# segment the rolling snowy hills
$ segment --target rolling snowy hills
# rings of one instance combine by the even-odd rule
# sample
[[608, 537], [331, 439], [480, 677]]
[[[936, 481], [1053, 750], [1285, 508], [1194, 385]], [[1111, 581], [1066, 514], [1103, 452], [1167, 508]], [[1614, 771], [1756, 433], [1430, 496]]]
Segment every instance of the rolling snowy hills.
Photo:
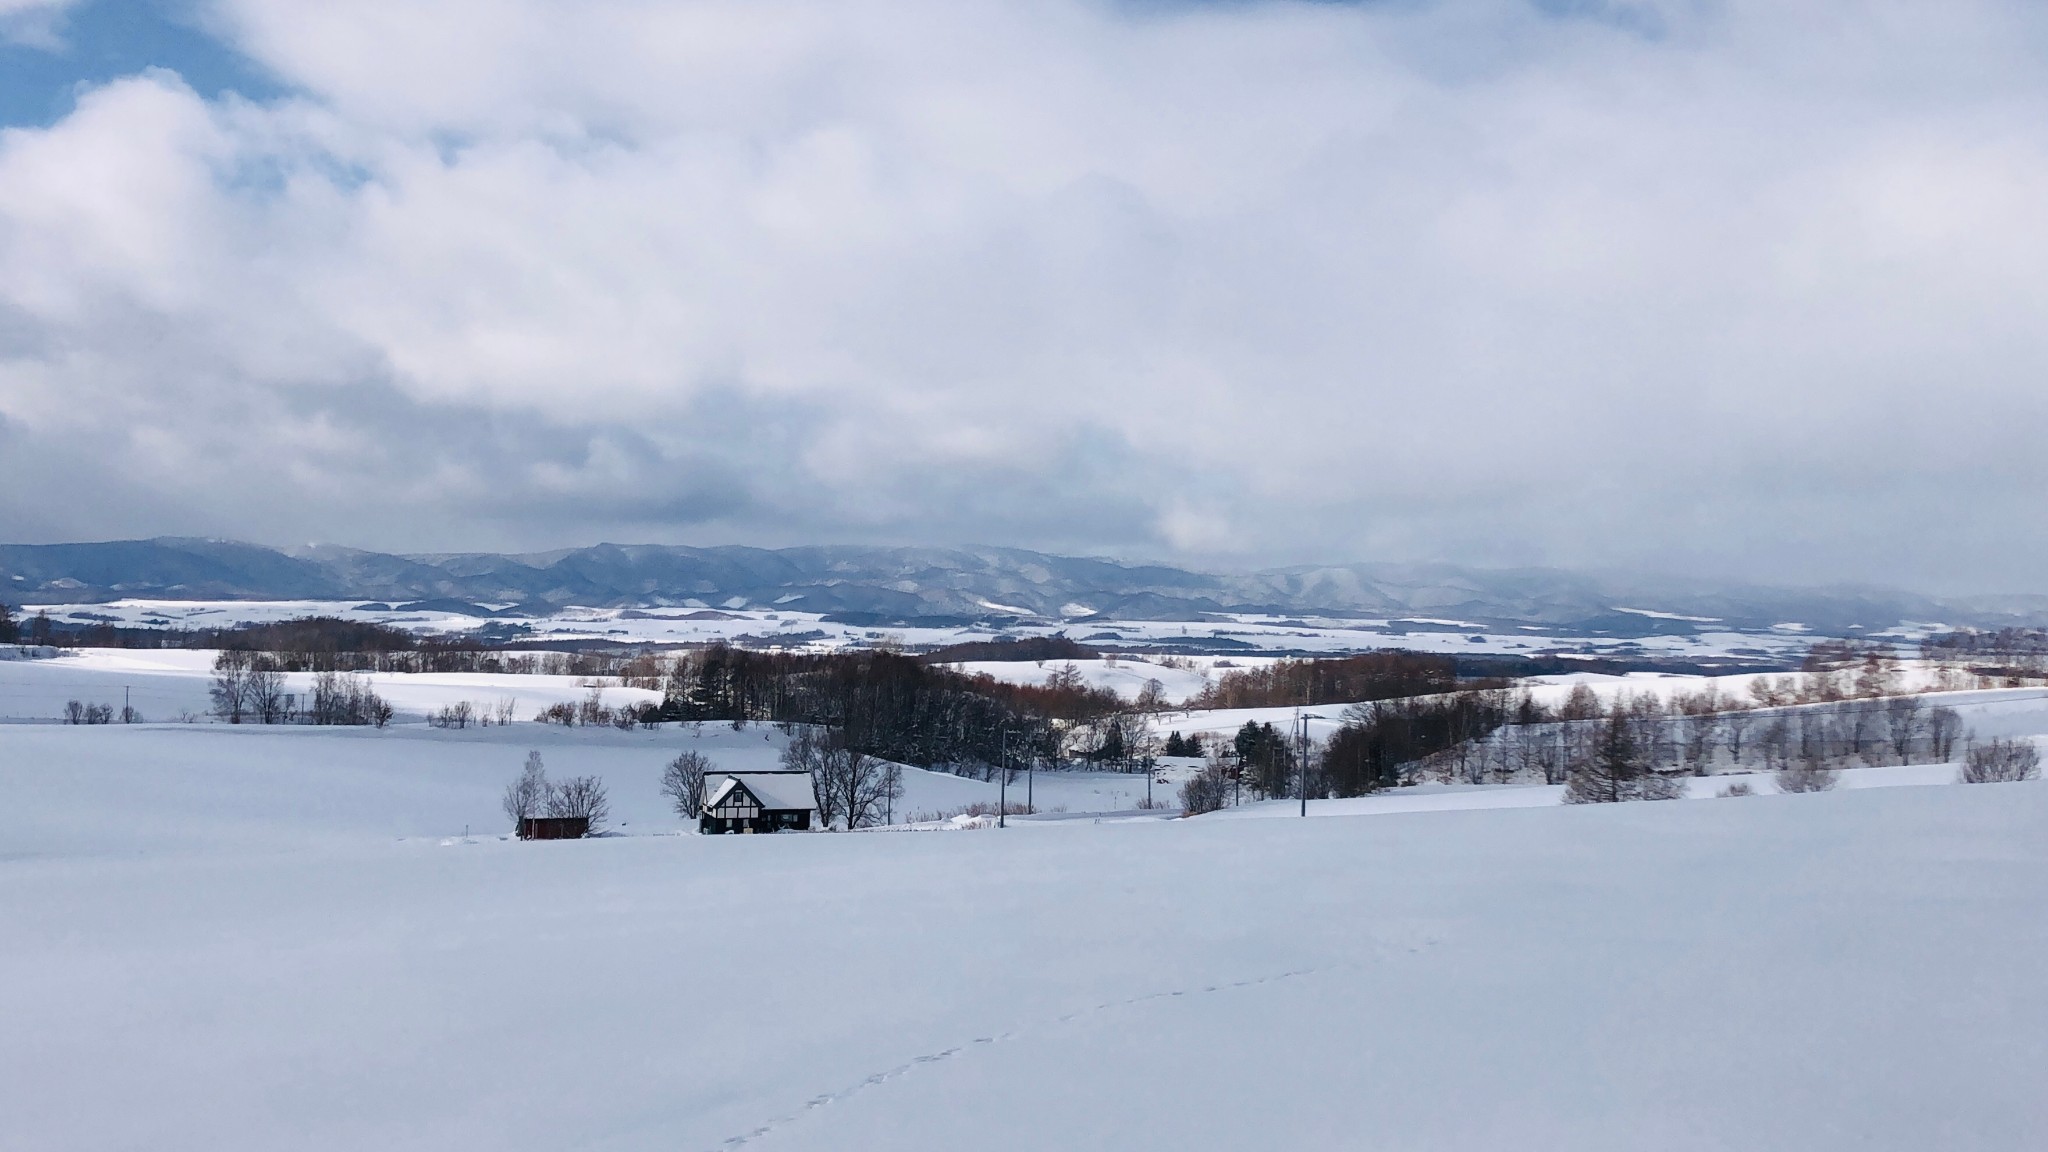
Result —
[[1584, 575], [1545, 569], [1478, 570], [1445, 565], [1361, 564], [1218, 574], [1008, 549], [813, 547], [781, 549], [611, 545], [526, 555], [464, 554], [396, 556], [330, 546], [280, 550], [226, 541], [162, 538], [94, 544], [0, 545], [0, 598], [12, 603], [87, 603], [123, 599], [361, 600], [463, 607], [481, 616], [499, 610], [543, 614], [571, 605], [595, 607], [777, 607], [871, 623], [1018, 618], [1188, 621], [1223, 613], [1302, 614], [1428, 620], [1444, 618], [1509, 629], [1521, 625], [1623, 636], [1765, 630], [1788, 623], [1830, 634], [1887, 629], [1904, 623], [2001, 624], [2048, 619], [2048, 598], [1941, 599], [1871, 588], [1784, 589], [1665, 578]]
[[[663, 758], [697, 741], [729, 765], [772, 757], [780, 734], [755, 729], [367, 731], [0, 725], [0, 788], [13, 812], [1, 837], [0, 1063], [11, 1145], [51, 1152], [187, 1149], [794, 1149], [1105, 1148], [1838, 1150], [2031, 1149], [2048, 1140], [2048, 979], [2048, 785], [1912, 787], [1592, 808], [1490, 807], [1513, 790], [1413, 793], [1440, 810], [1279, 819], [1030, 823], [966, 835], [677, 836], [653, 785]], [[529, 845], [495, 837], [495, 795], [530, 746], [559, 770], [601, 772], [614, 785], [627, 836]], [[2014, 707], [2008, 728], [2042, 730], [2037, 701]]]

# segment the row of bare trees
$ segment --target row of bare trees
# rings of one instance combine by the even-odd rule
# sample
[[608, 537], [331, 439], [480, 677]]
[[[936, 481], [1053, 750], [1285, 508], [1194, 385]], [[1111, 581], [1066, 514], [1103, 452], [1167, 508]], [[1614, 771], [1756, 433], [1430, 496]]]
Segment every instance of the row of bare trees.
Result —
[[[1925, 697], [1905, 696], [1769, 709], [1725, 709], [1712, 699], [1681, 695], [1667, 705], [1650, 694], [1619, 697], [1604, 718], [1628, 726], [1650, 765], [1657, 771], [1707, 775], [1722, 768], [1781, 767], [1792, 760], [1871, 764], [1951, 761], [1964, 731], [1960, 715], [1949, 707], [1930, 707]], [[1472, 747], [1451, 749], [1441, 772], [1470, 781], [1538, 776], [1553, 784], [1588, 759], [1604, 719], [1598, 714], [1512, 723]]]
[[[1586, 685], [1576, 686], [1558, 706], [1547, 706], [1526, 689], [1482, 689], [1353, 705], [1335, 735], [1312, 748], [1306, 772], [1295, 762], [1296, 750], [1276, 733], [1249, 724], [1230, 750], [1219, 749], [1215, 767], [1193, 783], [1183, 802], [1196, 806], [1212, 802], [1216, 779], [1246, 786], [1261, 798], [1290, 795], [1304, 778], [1312, 796], [1352, 796], [1400, 783], [1426, 779], [1469, 784], [1528, 782], [1570, 785], [1574, 798], [1627, 799], [1677, 795], [1679, 777], [1758, 769], [1778, 773], [1784, 791], [1813, 790], [1831, 783], [1834, 771], [1858, 765], [1953, 762], [1967, 742], [1962, 717], [1952, 708], [1932, 706], [1923, 695], [1841, 696], [1815, 703], [1757, 706], [1758, 701], [1776, 699], [1775, 689], [1732, 697], [1710, 683], [1696, 691], [1670, 695], [1624, 692], [1607, 702]], [[1844, 684], [1852, 692], [1891, 682], [1868, 679]]]
[[1741, 708], [1709, 687], [1699, 693], [1674, 695], [1668, 702], [1653, 693], [1622, 694], [1606, 707], [1589, 690], [1574, 693], [1555, 713], [1534, 705], [1524, 696], [1499, 709], [1506, 721], [1482, 736], [1454, 743], [1414, 763], [1411, 774], [1464, 783], [1506, 783], [1524, 779], [1560, 784], [1598, 759], [1601, 742], [1625, 739], [1653, 773], [1702, 776], [1725, 770], [1781, 770], [1794, 763], [1846, 766], [1920, 762], [1946, 763], [1954, 759], [1963, 736], [1962, 717], [1952, 708], [1931, 707], [1923, 696], [1900, 696], [1761, 709]]
[[1455, 660], [1448, 656], [1388, 650], [1335, 658], [1279, 660], [1263, 667], [1228, 671], [1190, 702], [1188, 707], [1214, 709], [1316, 705], [1417, 697], [1449, 692], [1459, 688]]
[[443, 707], [428, 716], [430, 726], [446, 729], [465, 729], [471, 726], [485, 727], [507, 725], [512, 722], [517, 703], [516, 698], [500, 698], [495, 705], [481, 705], [464, 699]]
[[[554, 703], [540, 710], [533, 718], [536, 723], [556, 724], [566, 727], [613, 727], [623, 730], [630, 730], [640, 727], [657, 728], [668, 718], [661, 705], [650, 703], [624, 703], [616, 707], [605, 704], [603, 687], [593, 685], [581, 701]], [[512, 704], [501, 701], [499, 708], [500, 723], [507, 722]]]
[[227, 723], [346, 725], [385, 727], [394, 716], [394, 709], [361, 676], [330, 671], [315, 674], [311, 692], [303, 696], [289, 691], [285, 671], [268, 653], [225, 648], [216, 655], [209, 690], [213, 714]]
[[1959, 680], [1967, 678], [1977, 687], [2020, 686], [2048, 680], [2048, 628], [2006, 628], [1997, 630], [1961, 630], [1927, 636], [1921, 643], [1920, 657], [1936, 667], [1936, 674]]
[[[115, 711], [111, 704], [92, 704], [70, 699], [66, 704], [64, 722], [70, 725], [104, 725], [114, 723]], [[133, 708], [125, 709], [121, 720], [125, 723], [138, 722], [139, 718], [134, 713]]]

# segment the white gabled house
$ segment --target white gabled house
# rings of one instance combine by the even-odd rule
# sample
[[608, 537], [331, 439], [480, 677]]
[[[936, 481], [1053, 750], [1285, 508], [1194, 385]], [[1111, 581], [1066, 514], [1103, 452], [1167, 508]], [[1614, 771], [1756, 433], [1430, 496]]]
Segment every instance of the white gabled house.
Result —
[[808, 830], [818, 825], [817, 803], [811, 775], [803, 771], [732, 772], [719, 779], [707, 778], [705, 796], [700, 815], [700, 832], [706, 834], [775, 832], [789, 830]]

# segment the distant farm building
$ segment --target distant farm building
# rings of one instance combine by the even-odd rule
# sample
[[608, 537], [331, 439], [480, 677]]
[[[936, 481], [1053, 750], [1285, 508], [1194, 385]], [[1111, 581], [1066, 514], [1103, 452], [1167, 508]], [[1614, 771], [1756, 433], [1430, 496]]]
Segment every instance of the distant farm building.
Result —
[[589, 833], [590, 821], [588, 816], [528, 817], [519, 820], [518, 837], [525, 840], [550, 840], [583, 838]]
[[700, 832], [707, 834], [738, 833], [760, 833], [810, 830], [816, 821], [817, 805], [811, 774], [801, 771], [733, 772], [714, 784], [708, 780], [700, 817]]

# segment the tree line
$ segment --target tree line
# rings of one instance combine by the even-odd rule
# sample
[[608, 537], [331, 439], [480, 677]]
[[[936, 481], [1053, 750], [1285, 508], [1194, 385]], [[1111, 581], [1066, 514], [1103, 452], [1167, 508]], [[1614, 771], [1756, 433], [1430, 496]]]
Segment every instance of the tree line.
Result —
[[1920, 657], [1936, 666], [1936, 676], [1947, 675], [1957, 680], [1967, 679], [1975, 687], [2022, 686], [2048, 679], [2048, 629], [2012, 627], [1995, 630], [1962, 630], [1933, 634], [1921, 640]]
[[228, 723], [341, 725], [385, 727], [392, 719], [395, 711], [362, 676], [329, 670], [316, 673], [310, 693], [301, 694], [288, 691], [284, 673], [291, 670], [275, 654], [238, 649], [222, 649], [216, 656], [208, 692], [214, 716]]
[[[1448, 656], [1389, 650], [1335, 658], [1311, 659], [1283, 659], [1266, 666], [1228, 671], [1187, 703], [1190, 708], [1227, 709], [1344, 703], [1433, 695], [1459, 688], [1456, 661]], [[1491, 681], [1476, 686], [1490, 686], [1501, 682]]]
[[1031, 757], [1059, 764], [1098, 750], [1110, 731], [1123, 732], [1128, 709], [1115, 692], [1086, 686], [1076, 675], [1056, 670], [1043, 685], [1012, 684], [885, 651], [814, 654], [758, 651], [718, 645], [675, 655], [662, 670], [660, 720], [760, 722], [823, 726], [839, 731], [846, 747], [862, 754], [923, 767], [990, 766]]
[[1756, 768], [1779, 773], [1788, 790], [1801, 790], [1791, 776], [1819, 781], [1847, 766], [1952, 761], [1969, 740], [1960, 714], [1918, 695], [1818, 697], [1810, 686], [1759, 685], [1748, 695], [1724, 694], [1712, 683], [1690, 694], [1621, 693], [1606, 702], [1587, 685], [1578, 685], [1557, 706], [1547, 705], [1526, 689], [1463, 690], [1438, 696], [1367, 702], [1346, 709], [1341, 726], [1326, 742], [1313, 746], [1305, 775], [1296, 761], [1298, 750], [1272, 731], [1248, 724], [1225, 755], [1234, 754], [1242, 783], [1263, 798], [1294, 796], [1305, 777], [1312, 796], [1348, 797], [1419, 780], [1470, 784], [1528, 782], [1569, 785], [1573, 797], [1640, 798], [1675, 792], [1656, 780]]

